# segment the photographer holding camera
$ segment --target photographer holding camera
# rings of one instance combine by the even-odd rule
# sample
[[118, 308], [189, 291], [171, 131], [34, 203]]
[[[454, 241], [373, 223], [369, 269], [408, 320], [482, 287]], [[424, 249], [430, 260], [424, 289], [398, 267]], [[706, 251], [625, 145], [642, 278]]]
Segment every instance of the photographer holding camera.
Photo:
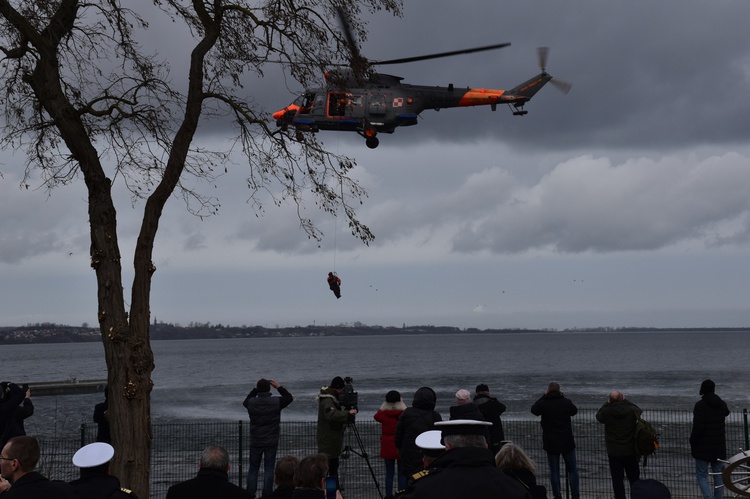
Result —
[[23, 401], [25, 396], [25, 390], [20, 386], [16, 384], [8, 382], [2, 382], [0, 385], [0, 448], [5, 445], [10, 438], [23, 434], [17, 424], [14, 417], [16, 410]]
[[317, 424], [317, 433], [318, 451], [327, 456], [329, 468], [327, 476], [338, 477], [339, 457], [342, 450], [345, 423], [354, 423], [354, 418], [357, 413], [356, 402], [348, 395], [352, 394], [356, 396], [356, 392], [347, 392], [341, 401], [340, 395], [345, 392], [346, 383], [343, 378], [337, 376], [331, 381], [330, 386], [321, 387], [320, 393], [316, 398], [319, 404]]

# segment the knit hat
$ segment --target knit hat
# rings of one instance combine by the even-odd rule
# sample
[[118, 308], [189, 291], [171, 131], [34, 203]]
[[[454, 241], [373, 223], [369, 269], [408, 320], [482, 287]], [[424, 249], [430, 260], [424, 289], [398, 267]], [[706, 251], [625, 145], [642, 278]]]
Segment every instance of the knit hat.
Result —
[[488, 385], [486, 384], [480, 384], [476, 386], [475, 392], [477, 393], [484, 392], [488, 392], [490, 391]]
[[701, 395], [708, 394], [713, 394], [715, 391], [715, 384], [712, 380], [708, 379], [702, 382], [699, 394]]
[[671, 499], [671, 494], [668, 488], [662, 483], [653, 479], [645, 479], [643, 480], [639, 480], [634, 482], [631, 487], [631, 499]]
[[262, 378], [257, 382], [256, 387], [258, 393], [270, 392], [270, 388], [271, 388], [270, 382], [266, 379]]
[[471, 399], [471, 394], [467, 391], [469, 390], [461, 389], [456, 392], [455, 397], [458, 405], [464, 405], [469, 403]]
[[343, 378], [339, 376], [335, 376], [331, 382], [330, 387], [334, 389], [343, 389], [345, 385]]
[[386, 399], [385, 397], [386, 402], [391, 403], [396, 403], [400, 401], [401, 400], [401, 396], [399, 392], [395, 390], [390, 390], [386, 395]]

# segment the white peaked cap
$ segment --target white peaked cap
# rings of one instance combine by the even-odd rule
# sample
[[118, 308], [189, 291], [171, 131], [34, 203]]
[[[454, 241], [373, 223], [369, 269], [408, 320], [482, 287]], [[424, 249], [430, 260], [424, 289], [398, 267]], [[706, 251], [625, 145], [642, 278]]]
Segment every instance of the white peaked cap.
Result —
[[442, 432], [439, 430], [430, 430], [424, 432], [417, 436], [415, 442], [418, 447], [425, 450], [444, 450], [445, 446], [441, 442], [441, 436]]
[[114, 455], [114, 448], [109, 444], [101, 442], [96, 442], [87, 445], [78, 450], [74, 455], [72, 461], [74, 465], [80, 468], [90, 468], [102, 465], [110, 461]]

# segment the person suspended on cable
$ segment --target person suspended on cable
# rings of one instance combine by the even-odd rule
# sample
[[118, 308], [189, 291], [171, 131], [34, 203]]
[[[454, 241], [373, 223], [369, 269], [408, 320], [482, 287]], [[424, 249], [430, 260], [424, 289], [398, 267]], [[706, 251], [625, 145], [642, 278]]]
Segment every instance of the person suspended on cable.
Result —
[[339, 277], [332, 272], [328, 273], [327, 281], [329, 285], [330, 290], [333, 292], [337, 299], [341, 297], [340, 287], [341, 281]]

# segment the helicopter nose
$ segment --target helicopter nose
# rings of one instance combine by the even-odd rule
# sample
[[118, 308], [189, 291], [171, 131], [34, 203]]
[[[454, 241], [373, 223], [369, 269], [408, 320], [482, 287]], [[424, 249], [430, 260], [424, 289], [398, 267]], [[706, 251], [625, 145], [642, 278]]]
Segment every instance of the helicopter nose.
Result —
[[286, 112], [288, 108], [284, 108], [273, 113], [272, 116], [276, 121], [283, 119], [284, 115]]

